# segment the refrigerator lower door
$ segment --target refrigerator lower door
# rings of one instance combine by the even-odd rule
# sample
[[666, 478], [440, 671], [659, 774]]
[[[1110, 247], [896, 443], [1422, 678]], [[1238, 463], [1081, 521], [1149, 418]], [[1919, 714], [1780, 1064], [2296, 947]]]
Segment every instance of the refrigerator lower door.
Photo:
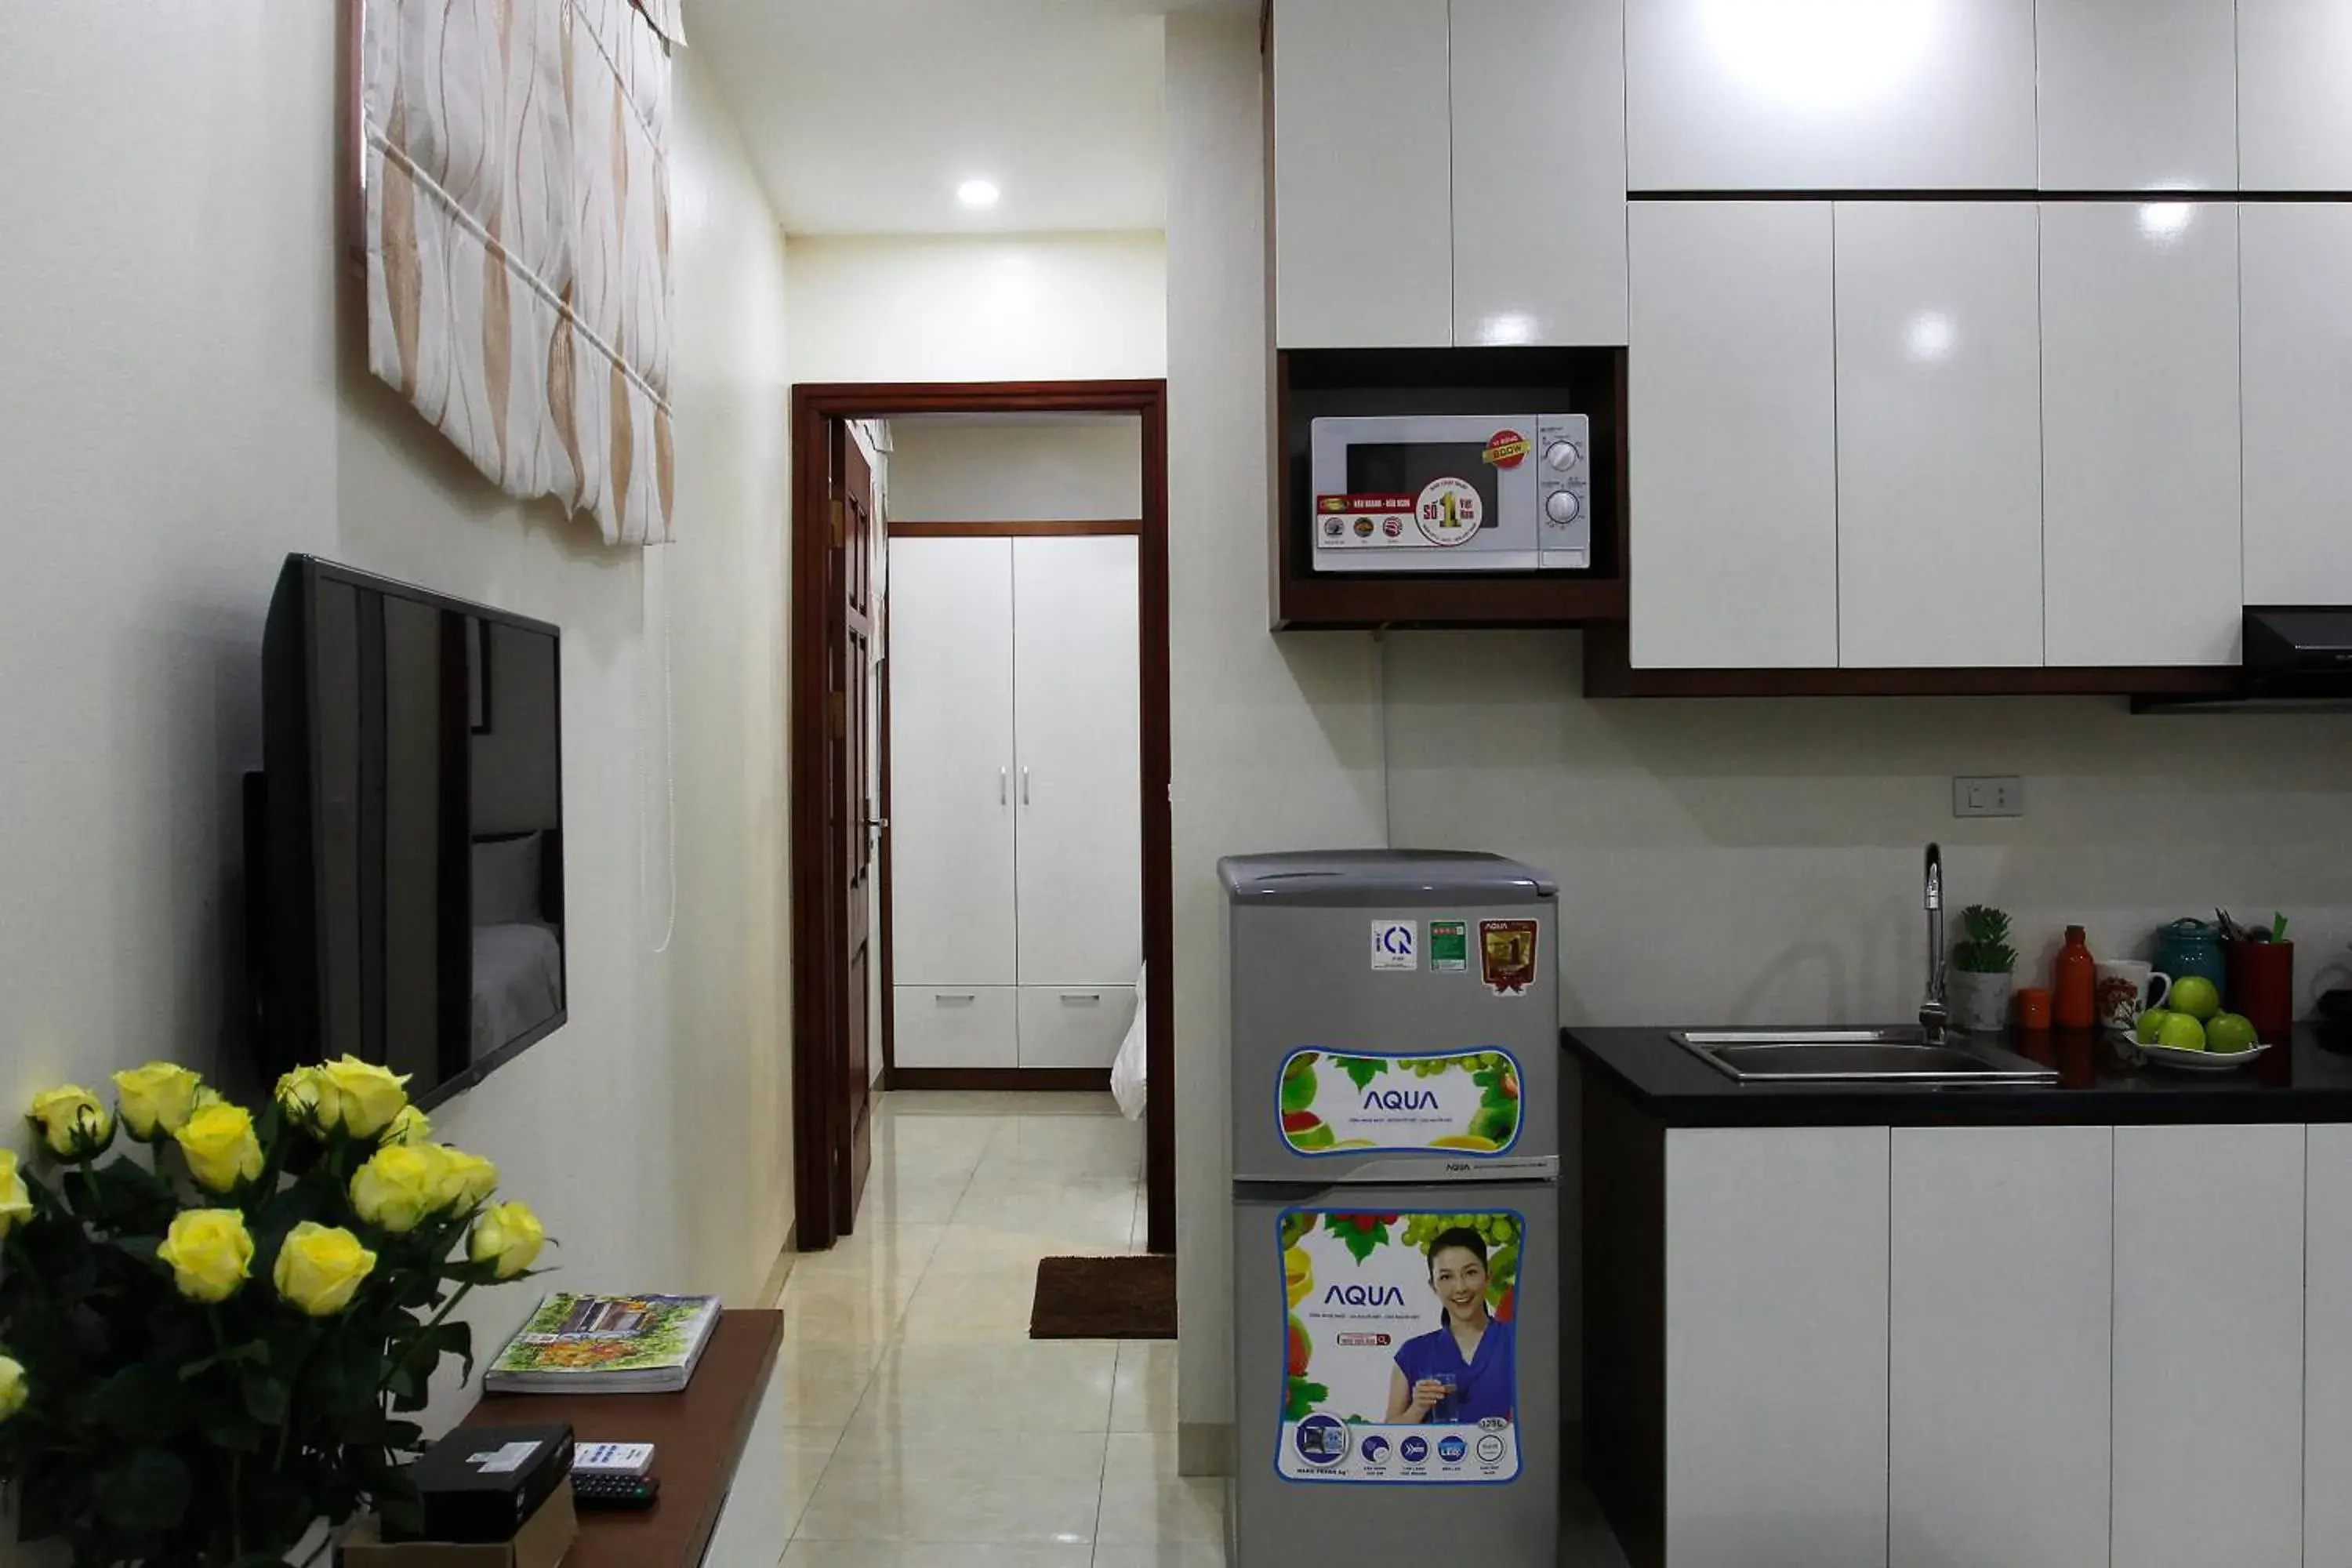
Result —
[[[1496, 1564], [1549, 1564], [1557, 1549], [1560, 1470], [1559, 1190], [1556, 1184], [1460, 1183], [1414, 1186], [1235, 1187], [1234, 1234], [1237, 1568], [1296, 1568], [1299, 1563], [1396, 1563], [1470, 1560]], [[1434, 1407], [1415, 1407], [1414, 1388], [1445, 1391]], [[1475, 1328], [1476, 1349], [1465, 1357], [1462, 1340]]]

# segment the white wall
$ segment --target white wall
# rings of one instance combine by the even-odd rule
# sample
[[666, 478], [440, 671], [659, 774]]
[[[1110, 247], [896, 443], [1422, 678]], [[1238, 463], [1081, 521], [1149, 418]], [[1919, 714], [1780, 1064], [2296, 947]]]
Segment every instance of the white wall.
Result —
[[894, 420], [892, 521], [1129, 520], [1141, 517], [1141, 422], [1132, 416], [1108, 416], [1045, 422], [1011, 422], [972, 417]]
[[[677, 395], [680, 543], [659, 559], [601, 547], [592, 524], [506, 500], [362, 368], [337, 231], [336, 7], [211, 0], [200, 6], [7, 7], [0, 19], [0, 209], [41, 217], [0, 227], [0, 459], [16, 549], [0, 590], [0, 730], [9, 740], [0, 830], [0, 936], [10, 983], [0, 990], [0, 1104], [18, 1104], [45, 1084], [172, 1055], [249, 1088], [234, 1022], [241, 911], [237, 777], [259, 760], [258, 647], [263, 612], [283, 553], [307, 550], [558, 622], [563, 629], [572, 1023], [436, 1117], [447, 1136], [494, 1158], [561, 1240], [562, 1284], [626, 1289], [674, 1281], [748, 1298], [776, 1259], [790, 1192], [782, 1053], [782, 247], [702, 68], [682, 56], [676, 170], [680, 310]], [[680, 921], [667, 958], [650, 952], [667, 915], [660, 618], [674, 605]], [[500, 1336], [535, 1298], [531, 1288], [477, 1297], [478, 1333]]]
[[1257, 29], [1254, 16], [1173, 16], [1168, 20], [1170, 452], [1172, 776], [1178, 1150], [1181, 1459], [1188, 1472], [1230, 1468], [1232, 1305], [1226, 1037], [1220, 900], [1213, 863], [1224, 854], [1293, 847], [1378, 845], [1381, 831], [1375, 667], [1369, 639], [1268, 635], [1268, 371], [1262, 109]]
[[1166, 373], [1166, 249], [1156, 233], [966, 237], [792, 238], [787, 313], [794, 324], [789, 354], [793, 383], [830, 382], [1158, 378]]

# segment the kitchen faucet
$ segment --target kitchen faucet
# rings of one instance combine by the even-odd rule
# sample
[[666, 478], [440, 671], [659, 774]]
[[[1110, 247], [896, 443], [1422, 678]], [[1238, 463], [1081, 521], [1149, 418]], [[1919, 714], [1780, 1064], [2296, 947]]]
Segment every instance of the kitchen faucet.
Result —
[[1924, 879], [1924, 906], [1927, 915], [1928, 961], [1927, 992], [1918, 1013], [1924, 1043], [1932, 1046], [1944, 1044], [1949, 1026], [1943, 901], [1943, 868], [1939, 844], [1932, 842], [1926, 847]]

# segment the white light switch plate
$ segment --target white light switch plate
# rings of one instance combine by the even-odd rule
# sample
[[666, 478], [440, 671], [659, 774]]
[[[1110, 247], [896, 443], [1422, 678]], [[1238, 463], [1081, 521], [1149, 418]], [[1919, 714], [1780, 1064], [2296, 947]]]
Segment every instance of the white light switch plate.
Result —
[[1956, 777], [1953, 781], [1953, 816], [1959, 818], [1984, 817], [2019, 817], [2024, 815], [2022, 779], [2013, 776], [1985, 776], [1981, 777]]

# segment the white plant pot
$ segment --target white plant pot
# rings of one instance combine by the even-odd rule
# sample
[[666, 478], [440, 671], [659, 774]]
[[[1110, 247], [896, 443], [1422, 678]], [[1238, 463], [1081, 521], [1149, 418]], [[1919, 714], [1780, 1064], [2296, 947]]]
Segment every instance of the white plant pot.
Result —
[[2014, 987], [2013, 973], [1989, 973], [1954, 971], [1948, 977], [1954, 1019], [1959, 1027], [1973, 1033], [1998, 1033], [2006, 1030], [2011, 1023]]

